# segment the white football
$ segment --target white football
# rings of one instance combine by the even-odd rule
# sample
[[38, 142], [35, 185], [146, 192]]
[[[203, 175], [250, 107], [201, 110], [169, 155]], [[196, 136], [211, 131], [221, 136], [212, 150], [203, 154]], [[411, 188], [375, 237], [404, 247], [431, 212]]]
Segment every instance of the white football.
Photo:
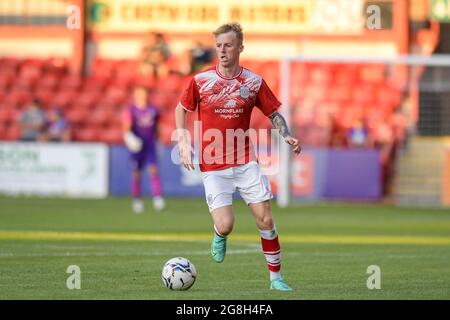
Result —
[[187, 259], [182, 257], [176, 257], [167, 261], [164, 265], [162, 271], [162, 279], [165, 287], [172, 290], [187, 290], [192, 287], [196, 279], [197, 275], [196, 269], [193, 263]]

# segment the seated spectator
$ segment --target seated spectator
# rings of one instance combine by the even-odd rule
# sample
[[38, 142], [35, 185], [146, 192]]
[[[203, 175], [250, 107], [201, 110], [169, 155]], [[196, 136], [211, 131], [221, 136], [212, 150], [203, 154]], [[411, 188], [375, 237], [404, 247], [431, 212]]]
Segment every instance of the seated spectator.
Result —
[[352, 148], [366, 148], [370, 147], [370, 140], [369, 131], [363, 120], [360, 119], [356, 119], [353, 124], [347, 131], [347, 136], [348, 146]]
[[344, 148], [348, 146], [348, 142], [347, 140], [345, 127], [342, 123], [342, 121], [337, 114], [335, 115], [331, 115], [330, 122], [330, 127], [329, 144], [328, 142], [329, 147], [336, 148]]
[[71, 134], [69, 126], [67, 121], [64, 116], [62, 108], [55, 108], [48, 113], [48, 119], [45, 133], [43, 134], [43, 138], [45, 141], [58, 142], [66, 142], [71, 140]]
[[202, 41], [196, 41], [193, 47], [189, 50], [191, 59], [190, 63], [191, 67], [191, 73], [194, 73], [200, 71], [213, 62], [214, 58], [214, 49], [205, 45]]
[[42, 135], [45, 129], [46, 119], [45, 114], [42, 109], [40, 103], [38, 99], [34, 99], [24, 112], [20, 116], [19, 120], [19, 124], [21, 131], [20, 141], [38, 141], [42, 139]]
[[154, 32], [151, 32], [142, 50], [141, 55], [141, 59], [140, 72], [142, 76], [151, 76], [157, 79], [160, 75], [160, 72], [163, 71], [165, 65], [171, 54], [168, 43], [165, 40], [163, 34]]

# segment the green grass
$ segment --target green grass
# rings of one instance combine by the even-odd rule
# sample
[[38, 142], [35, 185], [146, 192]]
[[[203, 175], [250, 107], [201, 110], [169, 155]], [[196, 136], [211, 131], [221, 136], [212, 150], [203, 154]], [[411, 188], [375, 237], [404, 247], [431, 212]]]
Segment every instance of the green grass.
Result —
[[[236, 220], [235, 229], [230, 237], [227, 256], [223, 264], [215, 264], [209, 254], [212, 222], [203, 199], [168, 199], [168, 209], [162, 213], [156, 213], [149, 209], [140, 216], [130, 212], [130, 198], [111, 198], [104, 200], [75, 200], [46, 198], [0, 197], [0, 299], [259, 299], [450, 299], [450, 210], [405, 208], [366, 204], [307, 204], [285, 209], [273, 208], [282, 246], [282, 272], [285, 279], [296, 291], [289, 293], [279, 293], [268, 290], [268, 275], [264, 258], [260, 250], [257, 230], [248, 208], [239, 201], [235, 203]], [[163, 263], [174, 256], [186, 256], [196, 265], [198, 278], [192, 289], [185, 292], [175, 292], [164, 288], [160, 276]], [[68, 276], [66, 270], [69, 265], [78, 265], [81, 270], [81, 290], [67, 290], [66, 283]], [[381, 269], [381, 290], [369, 290], [366, 286], [368, 265], [378, 265]], [[147, 207], [152, 208], [148, 200]]]

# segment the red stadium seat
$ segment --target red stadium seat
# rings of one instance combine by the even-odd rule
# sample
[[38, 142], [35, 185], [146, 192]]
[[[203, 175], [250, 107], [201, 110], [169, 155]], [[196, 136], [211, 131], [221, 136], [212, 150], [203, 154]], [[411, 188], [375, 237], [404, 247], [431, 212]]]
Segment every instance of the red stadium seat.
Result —
[[19, 117], [20, 113], [17, 109], [4, 107], [0, 106], [0, 123], [2, 123], [4, 125], [9, 125], [15, 123], [18, 119], [18, 115]]
[[105, 129], [100, 131], [99, 135], [100, 141], [110, 144], [123, 144], [122, 131], [120, 127], [109, 127]]
[[123, 88], [123, 89], [127, 90], [132, 88], [135, 82], [136, 77], [134, 75], [132, 76], [117, 76], [110, 81], [110, 84], [114, 86]]
[[36, 84], [38, 80], [38, 78], [33, 78], [29, 77], [31, 78], [16, 78], [13, 84], [14, 88], [17, 89], [29, 91], [33, 91]]
[[104, 99], [110, 101], [112, 104], [119, 105], [123, 104], [128, 97], [128, 91], [124, 88], [120, 86], [111, 86], [107, 88], [107, 90]]
[[150, 100], [153, 104], [161, 110], [166, 110], [170, 108], [171, 107], [170, 103], [171, 103], [170, 97], [167, 93], [157, 91], [151, 95]]
[[85, 127], [87, 128], [83, 128], [76, 130], [74, 136], [75, 140], [85, 142], [93, 142], [100, 141], [100, 133], [98, 128], [92, 127]]
[[95, 76], [97, 75], [109, 73], [112, 76], [115, 72], [117, 61], [108, 59], [96, 58], [95, 58], [92, 63], [91, 68], [91, 75]]
[[14, 91], [10, 91], [10, 93], [4, 98], [3, 103], [13, 108], [21, 108], [30, 103], [32, 99], [32, 95], [31, 92], [25, 90], [17, 89], [12, 90]]
[[15, 79], [15, 74], [10, 72], [1, 72], [0, 70], [0, 90], [6, 91], [7, 90], [8, 90], [13, 83]]
[[111, 122], [111, 115], [109, 111], [100, 108], [96, 108], [98, 109], [95, 109], [89, 113], [89, 117], [86, 120], [87, 124], [91, 126], [96, 126], [98, 127], [105, 126]]
[[19, 74], [19, 78], [26, 79], [32, 79], [36, 80], [40, 78], [42, 75], [42, 66], [40, 63], [30, 62], [25, 62], [21, 69], [20, 70]]
[[22, 63], [22, 60], [14, 57], [2, 57], [4, 58], [0, 58], [0, 73], [8, 73], [6, 72], [16, 73], [18, 72]]
[[77, 90], [81, 88], [83, 82], [81, 77], [72, 75], [70, 75], [63, 77], [61, 80], [60, 87], [61, 89], [72, 90]]
[[5, 140], [14, 141], [18, 140], [20, 138], [21, 132], [19, 127], [17, 126], [19, 125], [10, 125], [12, 126], [7, 127], [5, 133]]
[[169, 145], [173, 144], [172, 139], [171, 141], [172, 134], [175, 128], [174, 126], [165, 125], [161, 125], [159, 128], [159, 140], [162, 144]]
[[85, 109], [76, 108], [72, 108], [72, 109], [67, 111], [66, 116], [66, 117], [70, 124], [78, 125], [85, 122], [87, 118], [89, 115], [89, 111]]
[[52, 90], [45, 88], [41, 89], [39, 89], [34, 92], [34, 96], [39, 99], [39, 100], [41, 104], [44, 109], [48, 109], [54, 107], [52, 104], [54, 93]]
[[380, 64], [375, 64], [371, 65], [362, 65], [360, 69], [360, 73], [359, 76], [360, 80], [366, 83], [381, 83], [386, 79], [385, 74], [385, 66]]
[[65, 90], [63, 91], [59, 91], [53, 98], [51, 104], [54, 106], [58, 106], [65, 109], [68, 109], [75, 99], [77, 95], [76, 91], [69, 90]]
[[350, 99], [352, 94], [353, 88], [349, 86], [341, 85], [336, 85], [338, 84], [331, 86], [327, 91], [327, 98], [328, 98], [335, 101], [345, 101]]
[[352, 88], [352, 99], [354, 102], [361, 103], [368, 103], [374, 100], [374, 87], [371, 85], [365, 84], [361, 84], [363, 85], [359, 85]]
[[101, 93], [96, 91], [92, 92], [82, 92], [76, 99], [72, 104], [74, 108], [85, 109], [90, 109], [100, 101], [101, 97]]
[[69, 68], [69, 64], [67, 59], [66, 58], [56, 57], [51, 57], [47, 59], [46, 58], [44, 66], [45, 70], [48, 74], [54, 75], [59, 77], [60, 76], [67, 74]]
[[58, 87], [60, 82], [60, 78], [54, 74], [47, 74], [49, 75], [44, 75], [42, 78], [37, 81], [36, 86], [38, 88], [51, 90], [56, 91]]
[[101, 92], [105, 89], [107, 85], [110, 80], [110, 78], [90, 77], [84, 79], [83, 84], [83, 91], [86, 92]]

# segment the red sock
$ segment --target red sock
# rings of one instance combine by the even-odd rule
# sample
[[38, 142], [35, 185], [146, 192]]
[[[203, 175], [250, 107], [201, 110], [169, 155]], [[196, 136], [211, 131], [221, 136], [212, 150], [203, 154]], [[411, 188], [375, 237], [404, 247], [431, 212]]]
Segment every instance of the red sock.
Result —
[[157, 174], [150, 176], [150, 181], [152, 189], [152, 192], [153, 196], [161, 196], [161, 185], [160, 178], [158, 174]]
[[141, 190], [140, 179], [136, 178], [132, 178], [132, 194], [133, 198], [140, 198], [141, 196]]
[[261, 237], [262, 249], [264, 255], [268, 266], [269, 271], [272, 272], [279, 273], [281, 268], [281, 250], [278, 238], [278, 235], [275, 227], [271, 230], [260, 230]]

